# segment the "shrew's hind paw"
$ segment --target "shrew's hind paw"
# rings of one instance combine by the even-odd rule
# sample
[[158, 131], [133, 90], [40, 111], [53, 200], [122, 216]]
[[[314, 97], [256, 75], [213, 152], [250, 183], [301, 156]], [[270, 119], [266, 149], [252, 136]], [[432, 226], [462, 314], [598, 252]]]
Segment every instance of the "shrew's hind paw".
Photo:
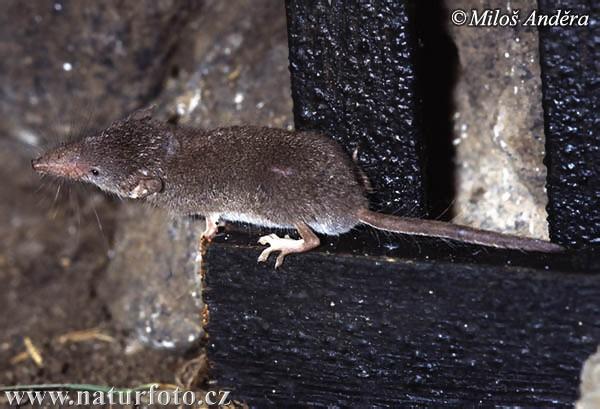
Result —
[[288, 254], [297, 253], [301, 253], [312, 249], [318, 246], [320, 242], [318, 238], [306, 224], [297, 222], [296, 227], [302, 239], [292, 239], [286, 235], [283, 239], [275, 234], [271, 234], [260, 237], [258, 241], [261, 245], [266, 245], [270, 246], [262, 251], [258, 258], [258, 262], [263, 262], [267, 261], [271, 253], [278, 250], [280, 253], [276, 259], [275, 268], [279, 268]]
[[269, 235], [263, 236], [257, 241], [262, 245], [266, 245], [270, 246], [262, 251], [258, 258], [258, 262], [266, 262], [272, 252], [280, 251], [280, 253], [276, 259], [275, 268], [279, 268], [282, 264], [286, 255], [293, 253], [298, 253], [304, 251], [305, 244], [303, 239], [282, 238], [273, 233]]

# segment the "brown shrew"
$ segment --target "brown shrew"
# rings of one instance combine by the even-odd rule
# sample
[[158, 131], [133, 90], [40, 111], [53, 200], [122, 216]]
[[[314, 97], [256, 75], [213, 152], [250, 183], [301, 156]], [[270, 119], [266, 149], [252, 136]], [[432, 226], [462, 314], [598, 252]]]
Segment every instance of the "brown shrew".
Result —
[[362, 223], [381, 230], [405, 234], [437, 237], [495, 247], [544, 252], [562, 251], [562, 247], [549, 242], [476, 229], [444, 222], [393, 216], [369, 210], [364, 176], [339, 144], [323, 134], [252, 126], [238, 126], [206, 130], [166, 124], [152, 118], [152, 109], [138, 110], [126, 118], [115, 122], [102, 131], [52, 149], [31, 163], [37, 172], [91, 183], [118, 196], [144, 200], [180, 215], [203, 215], [206, 219], [206, 229], [202, 237], [209, 240], [217, 233], [219, 221], [245, 222], [265, 227], [297, 229], [301, 239], [281, 238], [274, 234], [261, 237], [259, 243], [269, 246], [259, 256], [258, 261], [266, 261], [271, 252], [279, 251], [275, 267], [282, 265], [285, 255], [307, 251], [320, 245], [315, 232], [327, 235], [339, 235]]

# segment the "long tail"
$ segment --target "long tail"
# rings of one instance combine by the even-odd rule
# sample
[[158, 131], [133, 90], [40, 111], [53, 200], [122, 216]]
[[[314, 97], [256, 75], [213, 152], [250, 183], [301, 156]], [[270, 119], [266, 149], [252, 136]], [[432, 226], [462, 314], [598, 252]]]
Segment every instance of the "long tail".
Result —
[[449, 223], [445, 222], [421, 219], [401, 217], [374, 212], [367, 209], [363, 209], [358, 212], [358, 217], [361, 222], [381, 230], [404, 234], [444, 238], [464, 242], [499, 248], [516, 249], [540, 252], [559, 252], [565, 249], [559, 245], [546, 241], [487, 231]]

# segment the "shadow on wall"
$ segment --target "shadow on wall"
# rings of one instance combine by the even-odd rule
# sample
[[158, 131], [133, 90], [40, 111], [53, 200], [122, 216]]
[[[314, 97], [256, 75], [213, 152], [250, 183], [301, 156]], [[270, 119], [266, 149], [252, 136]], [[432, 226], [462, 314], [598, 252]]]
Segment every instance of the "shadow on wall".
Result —
[[427, 168], [427, 194], [430, 217], [436, 219], [451, 220], [453, 216], [451, 209], [455, 194], [454, 148], [452, 144], [453, 134], [452, 116], [454, 111], [453, 92], [457, 79], [459, 61], [457, 48], [446, 28], [450, 18], [442, 0], [433, 1], [416, 3], [416, 31], [418, 35], [417, 71], [420, 75], [418, 79], [419, 94], [422, 98], [422, 118]]

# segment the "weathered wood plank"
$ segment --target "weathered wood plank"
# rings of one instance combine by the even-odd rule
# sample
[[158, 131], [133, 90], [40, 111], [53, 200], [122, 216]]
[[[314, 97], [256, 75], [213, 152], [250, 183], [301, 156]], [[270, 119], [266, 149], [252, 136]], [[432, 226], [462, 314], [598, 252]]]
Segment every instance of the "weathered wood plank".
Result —
[[389, 260], [352, 256], [338, 256], [314, 253], [288, 257], [282, 271], [256, 264], [257, 248], [214, 243], [207, 255], [207, 289], [205, 296], [210, 311], [209, 336], [209, 356], [214, 365], [213, 376], [219, 387], [232, 387], [236, 398], [245, 400], [253, 407], [468, 407], [474, 405], [501, 405], [525, 407], [570, 407], [577, 396], [578, 376], [583, 361], [595, 350], [600, 339], [600, 275], [588, 273], [569, 274], [503, 266], [478, 266], [456, 263]]
[[322, 131], [338, 141], [351, 153], [358, 149], [358, 161], [373, 185], [372, 203], [378, 210], [421, 217], [426, 214], [424, 180], [423, 146], [420, 122], [420, 102], [415, 74], [417, 39], [413, 29], [414, 2], [405, 0], [362, 2], [287, 0], [286, 4], [288, 25], [290, 67], [296, 129]]
[[600, 243], [600, 116], [598, 112], [600, 105], [600, 28], [598, 21], [600, 6], [597, 2], [584, 2], [573, 0], [539, 0], [540, 12], [552, 15], [558, 10], [569, 11], [571, 15], [588, 15], [590, 20], [588, 26], [540, 27], [540, 57], [542, 76], [546, 142], [546, 162], [548, 169], [548, 216], [551, 238], [559, 243], [573, 245]]

